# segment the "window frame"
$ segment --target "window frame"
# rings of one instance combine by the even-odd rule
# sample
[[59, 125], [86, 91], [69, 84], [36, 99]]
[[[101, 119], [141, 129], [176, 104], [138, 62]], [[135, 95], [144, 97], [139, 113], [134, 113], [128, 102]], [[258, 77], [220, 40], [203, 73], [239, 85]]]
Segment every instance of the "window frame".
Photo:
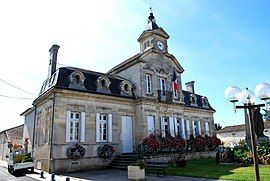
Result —
[[[80, 141], [81, 133], [81, 129], [80, 131], [81, 125], [81, 115], [80, 113], [75, 111], [71, 111], [69, 119], [69, 138], [70, 142], [78, 142]], [[76, 115], [78, 115], [78, 118], [76, 118]], [[75, 125], [77, 124], [78, 126]]]
[[146, 94], [152, 94], [152, 76], [149, 74], [145, 74], [146, 86]]

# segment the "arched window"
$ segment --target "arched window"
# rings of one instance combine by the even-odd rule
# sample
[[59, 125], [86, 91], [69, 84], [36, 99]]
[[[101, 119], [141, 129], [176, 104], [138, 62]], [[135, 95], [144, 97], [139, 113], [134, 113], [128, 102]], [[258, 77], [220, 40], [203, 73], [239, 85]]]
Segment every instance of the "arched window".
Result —
[[83, 73], [77, 70], [75, 70], [75, 71], [71, 73], [69, 77], [70, 81], [69, 86], [70, 88], [85, 89], [84, 83], [85, 79], [85, 77]]
[[110, 90], [110, 86], [111, 82], [110, 82], [109, 78], [103, 75], [99, 77], [96, 82], [97, 88], [97, 92], [107, 93], [111, 93]]
[[208, 105], [208, 101], [207, 97], [202, 97], [202, 106], [205, 107], [210, 107]]
[[197, 98], [195, 94], [190, 94], [190, 101], [191, 105], [196, 106], [197, 106]]
[[121, 95], [132, 95], [132, 85], [129, 81], [125, 80], [123, 80], [120, 85], [121, 93]]

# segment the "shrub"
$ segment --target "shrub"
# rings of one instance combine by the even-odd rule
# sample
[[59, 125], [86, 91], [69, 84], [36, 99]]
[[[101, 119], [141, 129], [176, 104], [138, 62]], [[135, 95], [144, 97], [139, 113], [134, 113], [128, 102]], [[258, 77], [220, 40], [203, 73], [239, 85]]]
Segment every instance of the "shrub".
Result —
[[68, 158], [75, 159], [77, 159], [83, 157], [85, 155], [86, 149], [82, 146], [77, 143], [73, 145], [72, 145], [67, 148], [67, 152], [66, 153]]
[[143, 144], [149, 148], [154, 149], [159, 149], [161, 147], [161, 143], [159, 138], [158, 138], [157, 134], [153, 133], [151, 134], [147, 137], [144, 139], [143, 140]]
[[112, 145], [106, 144], [102, 146], [100, 146], [97, 150], [98, 155], [100, 158], [104, 158], [107, 159], [111, 157], [112, 157], [115, 152], [115, 149]]
[[270, 142], [268, 141], [264, 141], [260, 143], [258, 147], [258, 158], [260, 163], [268, 165], [270, 164]]
[[211, 151], [215, 150], [217, 147], [221, 145], [221, 140], [216, 137], [212, 136], [210, 137], [206, 136], [205, 139], [206, 143], [206, 147]]
[[246, 143], [244, 142], [240, 142], [239, 145], [233, 148], [234, 151], [235, 161], [239, 163], [248, 163], [252, 162], [252, 154], [251, 154], [249, 149]]

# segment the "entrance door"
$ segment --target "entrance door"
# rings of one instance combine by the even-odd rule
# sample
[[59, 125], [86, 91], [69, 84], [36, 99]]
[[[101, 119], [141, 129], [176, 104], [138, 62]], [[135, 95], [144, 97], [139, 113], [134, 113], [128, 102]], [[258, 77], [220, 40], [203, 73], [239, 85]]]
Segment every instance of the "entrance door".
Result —
[[122, 145], [123, 153], [131, 153], [133, 152], [132, 137], [132, 117], [128, 116], [122, 116], [121, 120], [122, 126]]

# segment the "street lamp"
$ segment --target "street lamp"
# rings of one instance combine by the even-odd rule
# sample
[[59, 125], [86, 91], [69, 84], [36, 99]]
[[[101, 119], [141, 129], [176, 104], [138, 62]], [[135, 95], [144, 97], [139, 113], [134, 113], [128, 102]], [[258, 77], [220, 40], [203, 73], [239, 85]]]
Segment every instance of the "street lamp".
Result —
[[[255, 105], [255, 98], [256, 100], [254, 93], [247, 88], [241, 91], [239, 87], [235, 86], [231, 86], [225, 89], [225, 96], [227, 100], [233, 103], [235, 112], [236, 112], [236, 109], [247, 109], [248, 111], [248, 115], [249, 127], [251, 139], [251, 145], [253, 156], [254, 170], [256, 181], [260, 181], [258, 163], [258, 159], [256, 145], [256, 141], [254, 129], [254, 117], [253, 112], [254, 114], [254, 109], [260, 107], [267, 106], [267, 104], [259, 104]], [[256, 86], [255, 91], [256, 96], [260, 99], [266, 102], [270, 97], [270, 84], [266, 83], [261, 83]], [[243, 106], [235, 106], [235, 103], [239, 101], [239, 100], [245, 105]]]

